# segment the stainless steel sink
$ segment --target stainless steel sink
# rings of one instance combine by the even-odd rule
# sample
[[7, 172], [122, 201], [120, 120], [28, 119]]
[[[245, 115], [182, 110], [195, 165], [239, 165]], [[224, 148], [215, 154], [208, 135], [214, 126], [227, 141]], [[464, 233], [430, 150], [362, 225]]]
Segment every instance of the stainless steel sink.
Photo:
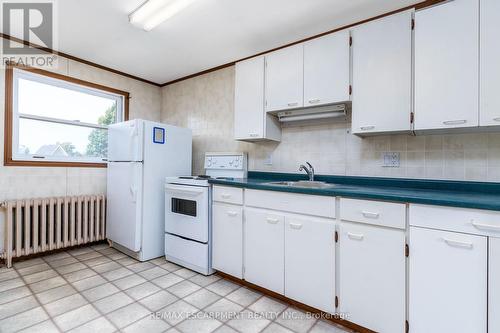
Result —
[[272, 182], [266, 183], [264, 184], [271, 185], [290, 187], [309, 188], [316, 189], [326, 189], [331, 188], [337, 186], [334, 184], [332, 184], [320, 181], [278, 181], [276, 182]]

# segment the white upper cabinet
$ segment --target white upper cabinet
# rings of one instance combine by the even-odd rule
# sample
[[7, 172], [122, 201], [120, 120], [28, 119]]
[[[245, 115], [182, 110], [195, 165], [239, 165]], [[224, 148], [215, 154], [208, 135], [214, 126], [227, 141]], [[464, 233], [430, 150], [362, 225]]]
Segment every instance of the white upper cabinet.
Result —
[[346, 101], [350, 99], [349, 91], [350, 77], [350, 61], [349, 30], [336, 33], [317, 38], [304, 43], [304, 107], [329, 104]]
[[479, 0], [455, 0], [415, 12], [415, 130], [426, 130], [471, 127], [477, 127], [479, 123], [479, 47]]
[[266, 139], [279, 141], [281, 137], [281, 129], [275, 117], [271, 115], [267, 115], [264, 109], [264, 74], [265, 58], [262, 56], [242, 61], [237, 63], [235, 67], [235, 103], [234, 134], [236, 140], [259, 140]]
[[297, 108], [303, 107], [303, 73], [304, 66], [303, 62], [304, 50], [304, 44], [298, 44], [267, 54], [266, 57], [265, 93], [266, 99], [266, 111], [273, 111]]
[[481, 0], [481, 7], [480, 46], [481, 62], [480, 74], [481, 79], [480, 108], [480, 126], [489, 126], [500, 125], [500, 60], [500, 45], [499, 41], [500, 31], [500, 1], [496, 0]]
[[412, 11], [407, 11], [382, 18], [353, 28], [352, 33], [353, 42], [352, 47], [352, 70], [353, 74], [352, 109], [352, 130], [354, 134], [364, 134], [386, 132], [397, 132], [410, 131], [411, 127], [410, 119], [412, 100], [412, 33], [411, 29]]
[[487, 254], [487, 237], [415, 227], [410, 227], [409, 287], [409, 320], [411, 333], [440, 333], [445, 332], [468, 333], [487, 333], [487, 285], [488, 281]]

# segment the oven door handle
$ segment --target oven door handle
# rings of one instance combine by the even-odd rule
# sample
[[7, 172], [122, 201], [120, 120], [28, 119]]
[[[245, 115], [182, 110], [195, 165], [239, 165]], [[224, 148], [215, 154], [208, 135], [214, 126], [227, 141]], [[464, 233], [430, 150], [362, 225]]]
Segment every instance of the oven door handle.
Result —
[[205, 189], [205, 188], [194, 187], [188, 186], [183, 186], [168, 184], [165, 185], [165, 190], [172, 193], [179, 193], [188, 195], [192, 196], [196, 196], [204, 193]]

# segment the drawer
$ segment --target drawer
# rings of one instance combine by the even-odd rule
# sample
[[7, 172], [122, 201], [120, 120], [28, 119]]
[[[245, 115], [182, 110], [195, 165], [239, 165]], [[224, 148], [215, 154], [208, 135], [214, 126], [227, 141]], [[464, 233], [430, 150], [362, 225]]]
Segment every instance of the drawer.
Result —
[[436, 206], [428, 205], [410, 204], [409, 213], [409, 223], [413, 226], [424, 227], [443, 230], [466, 233], [487, 236], [500, 237], [500, 212], [450, 207]]
[[213, 201], [215, 201], [233, 204], [242, 205], [243, 203], [243, 190], [242, 188], [223, 186], [213, 186]]
[[321, 196], [302, 194], [247, 189], [245, 192], [245, 205], [254, 207], [263, 208], [287, 212], [318, 216], [331, 218], [335, 218], [335, 197]]
[[406, 229], [406, 204], [394, 203], [378, 201], [353, 199], [341, 198], [340, 201], [340, 219], [346, 221], [356, 222], [402, 229]]

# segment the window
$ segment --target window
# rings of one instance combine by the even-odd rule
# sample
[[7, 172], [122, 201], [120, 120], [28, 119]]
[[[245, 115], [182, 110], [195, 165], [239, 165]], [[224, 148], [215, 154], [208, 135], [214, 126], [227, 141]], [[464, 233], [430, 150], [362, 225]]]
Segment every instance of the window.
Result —
[[38, 69], [14, 67], [6, 70], [6, 114], [5, 165], [105, 166], [107, 155], [107, 126], [128, 119], [128, 93]]

